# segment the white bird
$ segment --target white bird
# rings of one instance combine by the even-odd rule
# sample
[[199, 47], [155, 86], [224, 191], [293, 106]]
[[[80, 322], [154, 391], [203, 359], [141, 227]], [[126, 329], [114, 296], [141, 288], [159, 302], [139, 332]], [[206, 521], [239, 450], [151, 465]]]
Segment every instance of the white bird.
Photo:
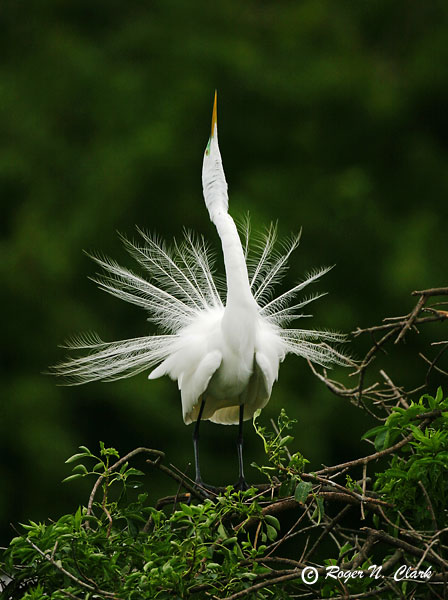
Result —
[[344, 336], [335, 332], [286, 328], [290, 322], [306, 315], [299, 312], [304, 306], [323, 294], [310, 296], [291, 306], [293, 298], [308, 285], [318, 280], [330, 268], [323, 268], [312, 273], [291, 289], [274, 298], [271, 290], [286, 270], [289, 257], [299, 244], [300, 234], [285, 245], [283, 254], [275, 250], [276, 228], [271, 225], [253, 257], [249, 248], [249, 225], [246, 226], [244, 248], [234, 222], [228, 211], [227, 185], [218, 144], [217, 121], [217, 101], [215, 92], [211, 133], [203, 158], [202, 180], [205, 203], [222, 243], [226, 280], [225, 298], [212, 269], [212, 256], [203, 239], [186, 233], [184, 241], [169, 248], [155, 238], [139, 230], [145, 245], [123, 239], [126, 247], [150, 276], [146, 279], [106, 258], [92, 257], [106, 272], [94, 279], [100, 288], [115, 296], [144, 308], [164, 333], [109, 343], [104, 342], [94, 334], [78, 337], [67, 343], [67, 348], [88, 351], [85, 355], [70, 359], [52, 368], [56, 374], [65, 376], [72, 385], [97, 380], [113, 380], [130, 376], [156, 366], [147, 378], [154, 379], [166, 375], [177, 381], [181, 394], [183, 417], [185, 424], [196, 422], [193, 438], [195, 459], [196, 483], [202, 484], [199, 463], [198, 443], [200, 420], [223, 424], [239, 424], [238, 449], [239, 471], [238, 489], [246, 488], [242, 456], [242, 424], [268, 403], [274, 382], [278, 379], [279, 366], [289, 352], [321, 365], [346, 364], [346, 357], [326, 343], [344, 341]]

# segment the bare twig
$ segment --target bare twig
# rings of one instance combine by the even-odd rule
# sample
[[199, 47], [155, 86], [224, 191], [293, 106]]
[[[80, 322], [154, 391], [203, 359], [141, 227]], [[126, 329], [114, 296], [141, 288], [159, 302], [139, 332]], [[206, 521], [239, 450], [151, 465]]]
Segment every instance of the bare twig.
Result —
[[363, 464], [362, 485], [362, 494], [363, 500], [361, 500], [361, 505], [360, 503], [361, 511], [361, 519], [365, 521], [364, 505], [364, 501], [366, 489], [367, 474], [366, 476], [367, 470], [367, 463]]
[[435, 532], [439, 529], [433, 507], [429, 496], [428, 493], [421, 480], [420, 481], [419, 479], [418, 484], [422, 491], [425, 497], [427, 504], [427, 508], [431, 515], [433, 526], [433, 528]]
[[[366, 464], [371, 461], [376, 460], [394, 452], [404, 446], [413, 439], [414, 435], [415, 434], [411, 433], [410, 434], [392, 446], [383, 450], [379, 451], [367, 456], [333, 466], [328, 467], [316, 472], [316, 475], [326, 474], [340, 470], [346, 467], [352, 467]], [[436, 410], [429, 413], [425, 413], [416, 417], [417, 418], [424, 418], [424, 421], [419, 426], [422, 430], [435, 416], [440, 416], [441, 412], [440, 410]]]
[[377, 460], [382, 457], [392, 453], [404, 446], [413, 439], [413, 432], [398, 442], [392, 446], [388, 448], [360, 458], [333, 466], [327, 467], [316, 472], [316, 474], [326, 474], [338, 471], [346, 467], [352, 468], [359, 465], [363, 465], [374, 460]]
[[345, 515], [349, 511], [351, 507], [348, 503], [325, 527], [313, 545], [310, 549], [306, 554], [307, 561], [312, 556], [315, 550], [316, 550], [320, 543], [324, 538], [336, 525]]
[[403, 338], [406, 333], [412, 326], [417, 316], [425, 304], [428, 297], [424, 294], [422, 294], [418, 301], [402, 328], [394, 343], [396, 344]]
[[441, 287], [439, 288], [432, 288], [424, 290], [418, 291], [414, 291], [413, 290], [412, 295], [421, 295], [427, 297], [442, 295], [448, 295], [448, 287]]
[[[420, 558], [424, 555], [424, 551], [398, 538], [392, 536], [381, 530], [377, 530], [366, 527], [361, 528], [375, 538], [388, 544], [389, 545], [399, 548], [412, 555]], [[435, 563], [444, 568], [448, 568], [448, 563], [431, 550], [427, 553], [431, 555], [431, 560]]]
[[432, 361], [430, 361], [421, 353], [418, 355], [429, 364], [428, 372], [427, 370], [425, 381], [427, 386], [429, 385], [429, 377], [432, 369], [433, 369], [442, 374], [448, 377], [448, 373], [436, 365], [438, 361], [448, 348], [448, 342], [445, 342], [443, 347], [441, 349], [436, 355]]
[[402, 394], [398, 389], [390, 378], [386, 373], [384, 370], [379, 370], [380, 373], [392, 390], [393, 396], [395, 398], [399, 401], [405, 409], [409, 408], [409, 404], [408, 403], [405, 399]]
[[[374, 333], [386, 330], [393, 329], [398, 329], [406, 324], [408, 317], [405, 317], [393, 322], [366, 328], [358, 328], [351, 333], [356, 337], [364, 333]], [[446, 319], [448, 315], [442, 314], [441, 315], [442, 311], [437, 311], [437, 314], [431, 316], [416, 318], [413, 324], [418, 325], [431, 322], [442, 321]]]

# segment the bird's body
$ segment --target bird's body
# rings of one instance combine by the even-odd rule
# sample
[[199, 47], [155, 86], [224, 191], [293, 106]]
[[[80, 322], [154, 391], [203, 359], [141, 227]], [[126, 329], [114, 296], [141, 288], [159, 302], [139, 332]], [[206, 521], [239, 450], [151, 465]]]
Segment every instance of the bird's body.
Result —
[[273, 381], [277, 378], [279, 363], [283, 357], [275, 333], [270, 326], [261, 319], [253, 306], [237, 307], [230, 311], [226, 305], [225, 309], [213, 309], [202, 314], [190, 325], [180, 332], [178, 348], [156, 369], [149, 376], [150, 380], [166, 374], [178, 382], [181, 393], [184, 421], [188, 424], [197, 419], [199, 408], [198, 401], [202, 395], [206, 401], [202, 418], [224, 424], [238, 423], [240, 405], [245, 404], [244, 419], [250, 419], [258, 408], [262, 408], [269, 399]]
[[274, 327], [260, 315], [260, 309], [251, 290], [245, 257], [238, 231], [232, 218], [228, 213], [227, 185], [224, 174], [218, 143], [215, 97], [211, 136], [204, 156], [202, 177], [205, 202], [221, 240], [226, 274], [227, 294], [225, 306], [200, 312], [192, 323], [179, 332], [181, 346], [175, 354], [167, 358], [148, 378], [154, 378], [167, 374], [178, 383], [181, 392], [184, 422], [189, 423], [197, 419], [200, 408], [199, 398], [206, 400], [201, 418], [224, 424], [238, 423], [240, 406], [244, 404], [244, 419], [250, 419], [258, 408], [262, 408], [269, 399], [273, 382], [277, 378], [279, 363], [284, 357], [284, 353], [277, 341]]
[[166, 375], [177, 381], [181, 394], [184, 423], [196, 421], [195, 436], [196, 479], [200, 480], [197, 447], [199, 421], [205, 419], [224, 424], [240, 424], [240, 481], [244, 481], [242, 470], [242, 421], [250, 418], [269, 401], [273, 385], [277, 378], [280, 363], [289, 352], [326, 366], [345, 362], [345, 358], [325, 342], [341, 342], [344, 337], [334, 332], [284, 328], [291, 321], [306, 316], [297, 311], [319, 296], [312, 296], [290, 307], [291, 301], [298, 292], [328, 271], [327, 267], [315, 272], [280, 296], [272, 299], [272, 289], [286, 269], [289, 257], [299, 243], [300, 235], [293, 238], [286, 246], [283, 254], [275, 252], [276, 229], [270, 226], [254, 259], [248, 247], [249, 229], [246, 229], [246, 243], [244, 249], [234, 221], [228, 212], [227, 186], [218, 145], [215, 95], [211, 134], [204, 156], [202, 178], [205, 203], [221, 240], [226, 276], [226, 289], [224, 295], [212, 271], [212, 258], [203, 240], [186, 234], [184, 242], [169, 249], [155, 238], [139, 231], [145, 242], [143, 246], [125, 239], [125, 246], [149, 274], [149, 279], [145, 279], [107, 259], [93, 258], [106, 271], [95, 280], [105, 291], [148, 310], [149, 319], [165, 330], [165, 334], [107, 343], [94, 336], [80, 337], [70, 342], [68, 348], [88, 350], [89, 354], [66, 361], [55, 368], [57, 374], [63, 375], [73, 383], [122, 378], [155, 367], [149, 375], [149, 380]]

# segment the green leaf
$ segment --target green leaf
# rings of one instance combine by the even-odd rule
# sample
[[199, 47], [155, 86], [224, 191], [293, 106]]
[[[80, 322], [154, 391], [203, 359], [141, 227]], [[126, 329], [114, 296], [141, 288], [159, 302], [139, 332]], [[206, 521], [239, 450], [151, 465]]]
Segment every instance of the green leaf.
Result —
[[279, 496], [283, 498], [290, 496], [293, 494], [294, 486], [294, 480], [288, 479], [282, 482], [280, 487], [279, 490]]
[[395, 468], [388, 468], [386, 472], [388, 478], [396, 478], [400, 480], [406, 480], [408, 476], [407, 472], [401, 469]]
[[180, 506], [183, 512], [184, 513], [189, 516], [191, 517], [193, 515], [193, 511], [191, 507], [189, 505], [182, 503], [180, 503]]
[[312, 488], [313, 484], [310, 482], [300, 481], [295, 490], [294, 497], [297, 502], [301, 504], [304, 504]]
[[78, 464], [73, 468], [73, 472], [83, 474], [88, 474], [88, 471], [84, 464]]
[[376, 426], [371, 429], [368, 430], [361, 438], [361, 440], [364, 440], [388, 429], [386, 425], [379, 425], [381, 426]]
[[282, 438], [279, 443], [279, 447], [282, 447], [290, 443], [294, 440], [294, 437], [289, 435]]
[[75, 529], [79, 529], [80, 526], [82, 521], [82, 512], [81, 507], [78, 507], [74, 517], [74, 525]]
[[411, 429], [414, 435], [415, 439], [416, 439], [421, 442], [426, 442], [428, 438], [425, 436], [419, 428], [411, 424], [409, 426]]
[[90, 456], [90, 454], [86, 452], [81, 452], [83, 453], [78, 453], [68, 458], [65, 462], [67, 464], [69, 464], [78, 460], [81, 458], [88, 456]]
[[225, 539], [228, 537], [227, 533], [222, 523], [220, 523], [218, 527], [218, 535], [221, 537], [219, 538]]
[[126, 475], [128, 476], [130, 475], [143, 476], [144, 474], [144, 472], [135, 468], [130, 468], [126, 471]]
[[10, 545], [18, 544], [19, 543], [23, 541], [23, 538], [21, 537], [15, 537], [10, 541]]
[[228, 537], [227, 539], [223, 540], [222, 544], [225, 546], [230, 545], [236, 542], [238, 538], [235, 536], [231, 536], [233, 537]]
[[266, 526], [266, 530], [268, 538], [271, 541], [275, 540], [277, 537], [277, 529], [272, 526], [268, 524]]
[[245, 579], [253, 580], [253, 579], [257, 578], [257, 574], [252, 572], [246, 572], [239, 575], [240, 578]]
[[383, 449], [387, 448], [389, 440], [390, 434], [390, 430], [386, 427], [383, 431], [379, 432], [375, 439], [374, 444], [376, 450], [379, 451], [383, 450]]
[[342, 557], [345, 553], [351, 549], [352, 549], [352, 545], [348, 542], [347, 542], [340, 548], [339, 553], [339, 557]]
[[402, 415], [406, 413], [409, 409], [406, 409], [402, 407], [398, 406], [394, 406], [393, 408], [392, 406], [392, 411], [395, 412], [400, 413]]
[[173, 570], [173, 568], [170, 562], [166, 562], [163, 566], [162, 568], [162, 572], [165, 573], [171, 573]]
[[323, 498], [317, 496], [316, 501], [316, 510], [313, 516], [314, 519], [317, 515], [317, 523], [320, 524], [322, 518], [325, 514], [325, 511]]
[[267, 514], [266, 516], [265, 514], [265, 519], [269, 524], [273, 526], [278, 530], [280, 530], [280, 523], [278, 519], [275, 516]]
[[103, 443], [101, 450], [101, 454], [105, 456], [113, 456], [117, 458], [120, 458], [120, 456], [117, 450], [114, 448], [113, 447], [105, 448]]
[[77, 473], [72, 475], [71, 475], [62, 480], [62, 482], [67, 482], [72, 481], [81, 477], [83, 477], [83, 474]]

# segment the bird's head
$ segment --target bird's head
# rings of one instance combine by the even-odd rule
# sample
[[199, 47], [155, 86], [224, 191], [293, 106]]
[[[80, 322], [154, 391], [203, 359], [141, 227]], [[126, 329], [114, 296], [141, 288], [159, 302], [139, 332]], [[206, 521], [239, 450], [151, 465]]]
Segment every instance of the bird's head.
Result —
[[215, 91], [211, 128], [211, 133], [206, 148], [203, 161], [202, 178], [203, 190], [205, 202], [210, 215], [211, 220], [214, 221], [218, 213], [222, 212], [227, 213], [228, 209], [228, 205], [227, 184], [222, 164], [221, 156], [218, 144], [217, 117], [217, 92]]

